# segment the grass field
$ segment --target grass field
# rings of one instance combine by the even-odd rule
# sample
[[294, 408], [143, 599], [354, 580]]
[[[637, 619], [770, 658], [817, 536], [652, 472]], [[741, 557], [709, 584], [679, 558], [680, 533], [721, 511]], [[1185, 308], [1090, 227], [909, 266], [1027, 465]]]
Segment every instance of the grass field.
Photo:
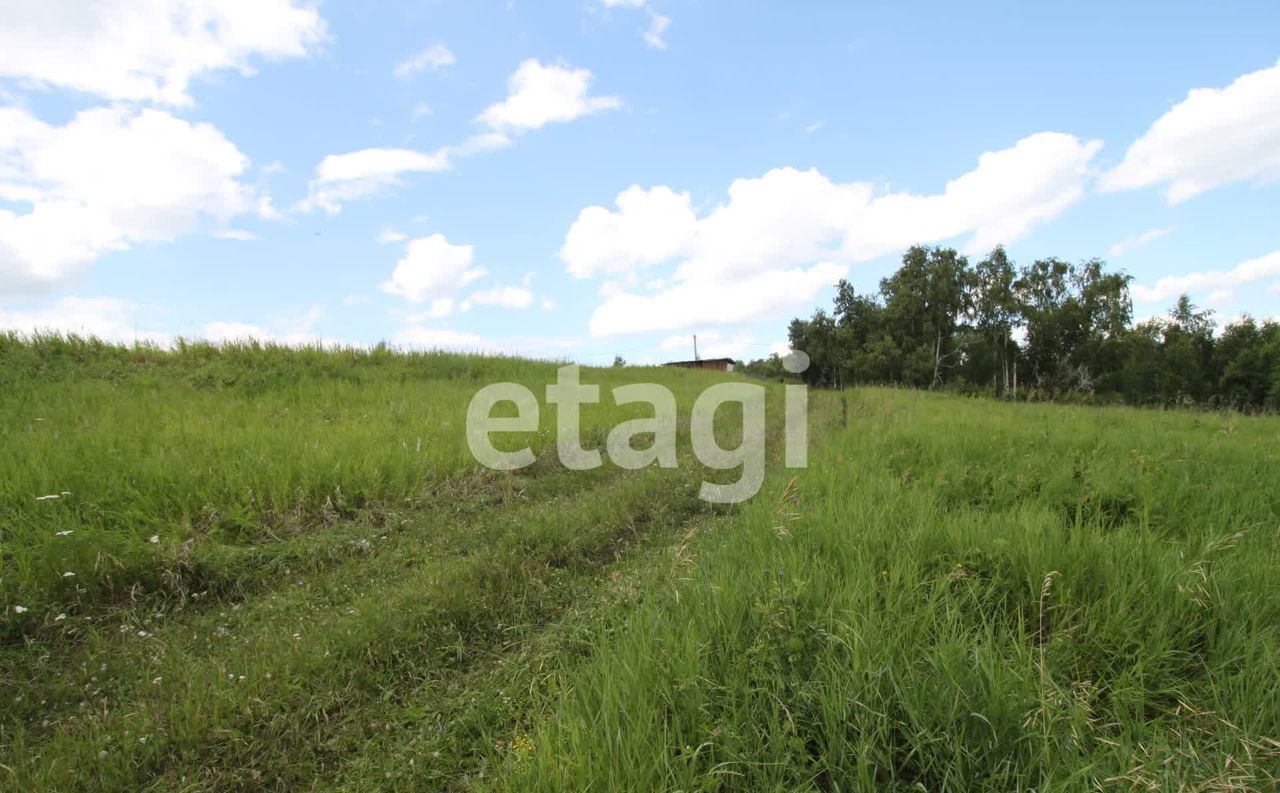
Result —
[[[453, 355], [191, 346], [173, 352], [116, 348], [73, 339], [0, 337], [0, 599], [0, 788], [19, 790], [1275, 790], [1280, 773], [1280, 419], [1013, 404], [888, 389], [811, 393], [809, 468], [789, 471], [775, 461], [760, 495], [740, 507], [710, 507], [696, 496], [707, 473], [690, 459], [684, 424], [678, 469], [568, 471], [554, 462], [553, 410], [527, 438], [540, 462], [512, 475], [476, 468], [461, 428], [467, 401], [482, 384], [508, 379], [540, 388], [555, 378], [555, 364]], [[655, 368], [584, 369], [584, 383], [662, 382], [675, 392], [684, 416], [698, 392], [726, 375]], [[608, 427], [639, 412], [607, 404], [584, 412], [584, 437], [599, 445]]]

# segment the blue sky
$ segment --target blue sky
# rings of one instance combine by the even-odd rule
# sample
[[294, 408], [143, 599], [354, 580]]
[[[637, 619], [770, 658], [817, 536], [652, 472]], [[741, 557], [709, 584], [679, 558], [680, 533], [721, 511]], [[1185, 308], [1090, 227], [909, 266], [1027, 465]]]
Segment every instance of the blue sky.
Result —
[[55, 328], [126, 340], [237, 336], [490, 350], [607, 363], [616, 353], [639, 363], [689, 356], [694, 332], [705, 355], [758, 358], [781, 345], [789, 318], [829, 304], [833, 282], [843, 276], [869, 291], [911, 243], [950, 244], [976, 256], [1001, 241], [1015, 259], [1102, 257], [1134, 276], [1137, 317], [1159, 314], [1184, 290], [1221, 317], [1280, 315], [1280, 7], [1273, 2], [1104, 4], [722, 3], [687, 0], [582, 0], [571, 2], [306, 3], [299, 0], [53, 0], [42, 4], [0, 2], [0, 328]]

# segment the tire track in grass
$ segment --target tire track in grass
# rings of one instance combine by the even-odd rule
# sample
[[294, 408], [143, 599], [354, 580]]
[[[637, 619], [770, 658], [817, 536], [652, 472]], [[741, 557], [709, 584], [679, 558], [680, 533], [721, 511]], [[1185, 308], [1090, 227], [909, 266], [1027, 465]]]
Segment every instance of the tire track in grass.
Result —
[[[456, 676], [427, 683], [380, 719], [381, 730], [372, 730], [364, 743], [353, 743], [339, 774], [324, 775], [315, 789], [339, 791], [430, 790], [467, 790], [484, 783], [532, 749], [529, 734], [545, 713], [546, 689], [559, 676], [588, 661], [599, 646], [595, 639], [601, 634], [619, 634], [629, 630], [628, 615], [657, 589], [664, 592], [689, 577], [700, 536], [733, 529], [742, 512], [736, 508], [702, 512], [653, 537], [604, 575], [604, 570], [591, 577], [590, 589], [555, 622], [511, 642], [505, 652]], [[789, 505], [795, 484], [782, 485], [792, 474], [777, 467], [780, 427], [771, 425], [768, 447], [772, 464], [759, 498], [777, 489], [779, 504]], [[839, 419], [838, 401], [832, 394], [818, 393], [812, 405], [810, 428], [819, 440]], [[791, 519], [788, 505], [777, 517], [784, 524]]]
[[[0, 675], [17, 693], [3, 703], [7, 722], [50, 723], [77, 710], [85, 695], [78, 685], [68, 688], [67, 682], [93, 658], [111, 655], [121, 633], [155, 633], [161, 626], [206, 618], [222, 610], [237, 610], [255, 598], [268, 597], [303, 580], [346, 567], [350, 572], [377, 568], [394, 556], [400, 565], [445, 554], [470, 553], [481, 534], [471, 527], [505, 511], [579, 491], [584, 477], [569, 477], [565, 468], [543, 469], [538, 477], [473, 475], [458, 483], [447, 481], [431, 488], [434, 496], [447, 494], [448, 500], [426, 504], [418, 514], [407, 510], [380, 525], [352, 521], [280, 543], [256, 558], [252, 572], [240, 569], [246, 579], [222, 590], [183, 589], [181, 597], [145, 599], [135, 604], [68, 618], [53, 625], [52, 630], [0, 649]], [[594, 487], [616, 475], [616, 469], [587, 472]], [[454, 499], [473, 497], [475, 502], [454, 507]]]
[[[111, 696], [87, 703], [76, 715], [36, 731], [20, 726], [7, 737], [10, 779], [22, 789], [135, 789], [155, 779], [163, 786], [210, 789], [291, 787], [326, 766], [326, 743], [345, 729], [363, 726], [363, 715], [440, 670], [463, 670], [481, 654], [501, 651], [505, 622], [540, 625], [575, 599], [582, 571], [594, 570], [645, 520], [659, 526], [698, 506], [693, 485], [681, 489], [676, 474], [655, 470], [616, 479], [574, 495], [541, 502], [473, 522], [474, 535], [459, 537], [460, 553], [426, 560], [420, 553], [397, 560], [384, 552], [368, 564], [350, 565], [252, 601], [236, 614], [205, 614], [141, 634], [141, 642], [103, 641], [97, 657], [110, 657], [127, 681]], [[89, 686], [108, 673], [83, 663], [79, 671]]]

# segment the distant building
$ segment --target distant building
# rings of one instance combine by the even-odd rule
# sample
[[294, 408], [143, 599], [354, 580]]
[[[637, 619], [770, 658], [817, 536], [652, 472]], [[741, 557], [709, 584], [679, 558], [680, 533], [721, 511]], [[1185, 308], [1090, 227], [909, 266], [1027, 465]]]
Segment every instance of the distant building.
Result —
[[710, 359], [703, 359], [684, 361], [667, 362], [662, 365], [667, 366], [673, 366], [678, 367], [704, 369], [717, 371], [732, 372], [734, 367], [734, 361], [730, 358], [714, 358]]

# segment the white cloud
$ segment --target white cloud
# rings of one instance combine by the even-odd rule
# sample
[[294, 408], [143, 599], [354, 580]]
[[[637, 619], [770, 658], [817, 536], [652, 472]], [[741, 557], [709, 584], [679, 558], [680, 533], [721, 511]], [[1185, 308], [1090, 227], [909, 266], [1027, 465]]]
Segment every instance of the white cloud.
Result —
[[399, 184], [403, 175], [416, 172], [438, 172], [450, 169], [456, 160], [509, 146], [515, 136], [549, 123], [565, 122], [602, 110], [620, 106], [618, 98], [588, 96], [591, 71], [554, 65], [544, 66], [535, 59], [523, 61], [509, 79], [507, 99], [488, 108], [475, 120], [486, 128], [456, 144], [444, 145], [430, 152], [404, 148], [371, 148], [326, 156], [317, 167], [315, 176], [309, 184], [308, 195], [297, 207], [303, 211], [322, 209], [331, 214], [339, 211], [344, 203], [369, 196], [385, 188]]
[[1228, 302], [1234, 295], [1233, 290], [1228, 288], [1215, 290], [1209, 294], [1206, 300], [1206, 304], [1211, 307], [1220, 308]]
[[674, 262], [674, 280], [652, 279], [657, 295], [646, 297], [626, 293], [616, 282], [604, 285], [605, 300], [590, 321], [593, 334], [626, 333], [735, 322], [759, 313], [797, 307], [842, 275], [847, 264], [873, 259], [917, 243], [937, 242], [968, 235], [966, 251], [978, 252], [1023, 238], [1033, 227], [1054, 217], [1084, 196], [1090, 162], [1102, 144], [1059, 133], [1038, 133], [1007, 149], [983, 154], [973, 170], [949, 182], [940, 194], [918, 195], [903, 192], [879, 194], [869, 182], [834, 183], [815, 169], [775, 168], [756, 178], [737, 179], [728, 188], [728, 200], [699, 218], [688, 196], [661, 185], [647, 190], [633, 185], [618, 196], [614, 210], [596, 206], [583, 209], [567, 234], [560, 254], [572, 276], [625, 275], [624, 283], [646, 269]]
[[1191, 90], [1186, 98], [1163, 115], [1129, 148], [1122, 163], [1101, 178], [1100, 189], [1110, 191], [1164, 185], [1167, 202], [1174, 205], [1210, 189], [1232, 182], [1272, 180], [1280, 176], [1280, 62], [1273, 66], [1241, 76], [1224, 88], [1202, 88]]
[[[118, 298], [69, 296], [60, 298], [44, 307], [15, 310], [0, 309], [0, 331], [14, 331], [24, 334], [53, 331], [100, 338], [105, 341], [130, 344], [136, 341], [170, 346], [180, 334], [156, 328], [152, 317], [158, 309]], [[206, 322], [195, 336], [215, 343], [250, 339], [293, 346], [316, 344], [343, 345], [348, 342], [318, 334], [314, 329], [323, 315], [322, 306], [314, 306], [306, 310], [283, 315], [267, 325], [230, 321]]]
[[61, 298], [47, 307], [12, 311], [0, 308], [0, 331], [12, 331], [24, 334], [43, 331], [52, 331], [97, 337], [105, 341], [128, 343], [139, 341], [168, 344], [172, 338], [170, 334], [154, 330], [140, 329], [143, 307], [134, 302], [108, 297], [78, 297], [71, 296]]
[[426, 237], [409, 240], [404, 257], [397, 263], [390, 280], [381, 285], [384, 292], [401, 296], [412, 303], [422, 303], [452, 296], [457, 289], [484, 275], [486, 270], [472, 266], [473, 250], [472, 245], [453, 245], [440, 233]]
[[115, 100], [139, 100], [175, 105], [190, 105], [189, 87], [193, 79], [227, 69], [249, 74], [256, 58], [275, 59], [304, 56], [325, 39], [325, 22], [310, 4], [287, 0], [41, 0], [39, 2], [5, 2], [0, 33], [0, 74], [40, 85], [72, 89]]
[[396, 66], [394, 72], [396, 77], [402, 79], [410, 79], [415, 75], [427, 69], [436, 70], [456, 63], [456, 55], [445, 45], [437, 43], [429, 46]]
[[522, 62], [508, 80], [508, 95], [506, 99], [487, 108], [476, 119], [493, 130], [517, 134], [544, 126], [549, 123], [563, 123], [604, 110], [618, 108], [622, 103], [617, 97], [588, 95], [592, 74], [588, 69], [574, 69], [556, 64], [544, 65], [536, 59], [529, 59]]
[[621, 8], [643, 10], [649, 14], [649, 27], [643, 34], [643, 38], [648, 46], [657, 49], [666, 49], [666, 44], [663, 36], [670, 24], [670, 18], [659, 13], [652, 8], [646, 0], [601, 0], [601, 5], [606, 8]]
[[729, 186], [729, 200], [700, 219], [693, 214], [688, 195], [661, 185], [646, 191], [635, 185], [618, 196], [616, 212], [596, 206], [583, 209], [568, 233], [561, 253], [571, 274], [579, 278], [646, 267], [677, 257], [685, 258], [677, 273], [681, 278], [753, 272], [829, 258], [852, 262], [869, 260], [917, 242], [939, 241], [970, 234], [967, 249], [977, 252], [1022, 238], [1037, 224], [1050, 219], [1082, 197], [1089, 163], [1101, 144], [1060, 133], [1039, 133], [1019, 141], [1014, 147], [981, 155], [977, 168], [948, 183], [940, 195], [878, 194], [868, 182], [833, 183], [816, 169], [776, 168], [759, 177], [738, 179]]
[[1230, 270], [1197, 272], [1182, 275], [1162, 277], [1154, 286], [1135, 284], [1130, 291], [1136, 303], [1154, 303], [1174, 300], [1184, 293], [1192, 294], [1209, 291], [1221, 298], [1223, 291], [1275, 277], [1280, 275], [1280, 250], [1269, 254], [1242, 262]]
[[322, 335], [315, 329], [325, 312], [322, 305], [314, 305], [305, 310], [286, 313], [276, 318], [268, 325], [263, 325], [232, 321], [218, 321], [206, 323], [201, 330], [201, 338], [215, 343], [252, 340], [291, 346], [304, 346], [318, 344], [326, 346], [351, 346], [350, 342]]
[[515, 309], [527, 308], [533, 304], [534, 296], [531, 291], [523, 287], [497, 285], [489, 289], [472, 293], [469, 297], [470, 304]]
[[802, 131], [807, 134], [811, 134], [820, 130], [825, 126], [825, 122], [821, 121], [817, 121], [807, 125], [802, 128]]
[[742, 324], [811, 305], [822, 288], [833, 285], [847, 273], [847, 266], [824, 261], [807, 269], [771, 270], [727, 282], [701, 279], [686, 280], [667, 290], [651, 296], [620, 293], [607, 297], [591, 316], [589, 327], [592, 337], [653, 331], [668, 331], [701, 326]]
[[388, 148], [372, 148], [336, 155], [327, 155], [317, 167], [315, 179], [310, 183], [308, 196], [299, 207], [305, 211], [320, 207], [331, 214], [339, 211], [343, 203], [367, 196], [387, 186], [396, 184], [402, 174], [413, 172], [438, 172], [449, 168], [448, 152], [443, 149], [428, 153], [408, 149]]
[[436, 319], [447, 317], [454, 311], [454, 302], [452, 298], [440, 298], [432, 300], [428, 310], [425, 314], [426, 318]]
[[445, 146], [431, 152], [400, 148], [372, 148], [336, 155], [327, 155], [317, 167], [315, 177], [309, 184], [308, 197], [299, 204], [299, 210], [308, 211], [319, 208], [331, 214], [338, 212], [344, 203], [368, 196], [386, 187], [398, 184], [402, 175], [415, 172], [439, 172], [449, 169], [455, 159], [509, 145], [510, 139], [503, 134], [490, 132], [474, 135], [457, 145]]
[[118, 106], [80, 111], [65, 126], [50, 126], [17, 108], [0, 108], [0, 200], [31, 206], [28, 212], [0, 209], [0, 289], [33, 292], [60, 287], [81, 268], [104, 252], [127, 249], [138, 243], [169, 240], [199, 228], [206, 217], [224, 223], [237, 216], [256, 211], [265, 216], [270, 209], [270, 199], [239, 180], [250, 161], [217, 128], [205, 123], [192, 123], [155, 109], [135, 110]]
[[379, 233], [376, 240], [379, 244], [389, 244], [402, 242], [407, 239], [407, 235], [393, 228], [388, 227], [384, 227]]
[[447, 167], [447, 156], [442, 152], [428, 154], [409, 149], [371, 148], [339, 155], [327, 155], [317, 167], [317, 178], [323, 182], [337, 182], [367, 179], [380, 179], [406, 172], [419, 171], [439, 171]]
[[671, 21], [669, 17], [650, 11], [650, 25], [643, 35], [645, 42], [651, 47], [657, 49], [666, 49], [665, 39], [663, 37]]
[[553, 311], [558, 309], [559, 307], [558, 303], [553, 299], [549, 297], [544, 297], [541, 302], [541, 308], [545, 311]]
[[697, 234], [699, 222], [692, 208], [689, 193], [676, 193], [664, 185], [647, 190], [634, 184], [619, 194], [615, 202], [617, 212], [596, 205], [583, 209], [569, 230], [560, 253], [571, 275], [580, 278], [607, 273], [619, 273], [664, 262], [689, 250]]
[[1143, 247], [1151, 242], [1166, 236], [1172, 232], [1173, 228], [1157, 228], [1148, 230], [1136, 235], [1125, 238], [1109, 247], [1105, 255], [1110, 258], [1118, 258], [1128, 253]]

